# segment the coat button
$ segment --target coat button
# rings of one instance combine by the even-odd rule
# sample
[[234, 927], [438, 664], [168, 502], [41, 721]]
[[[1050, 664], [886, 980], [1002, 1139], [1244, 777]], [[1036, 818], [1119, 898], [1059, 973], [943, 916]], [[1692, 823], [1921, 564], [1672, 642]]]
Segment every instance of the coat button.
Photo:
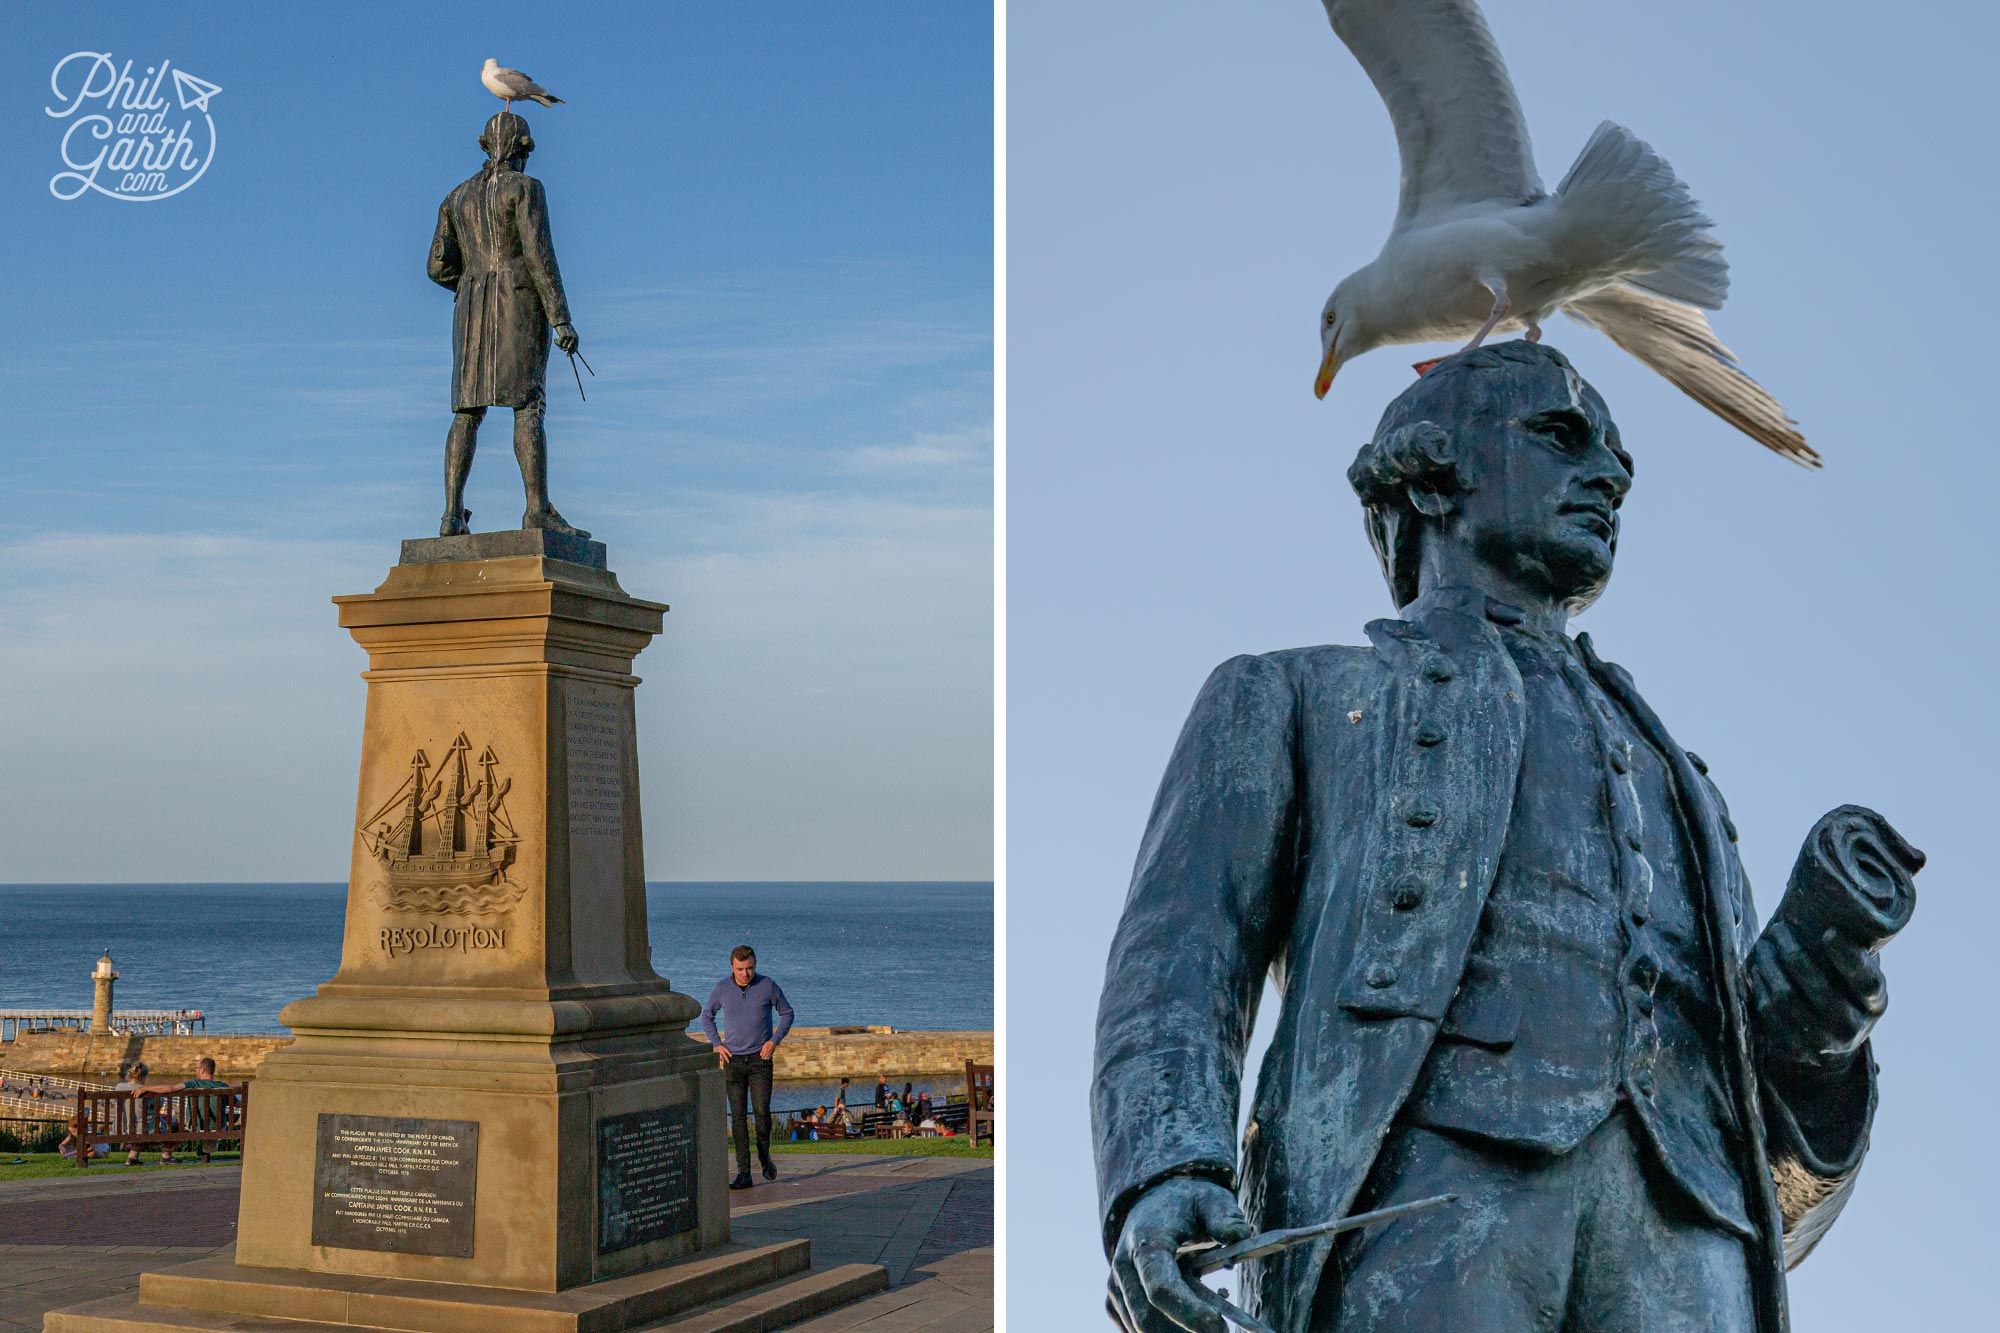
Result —
[[1655, 1096], [1655, 1082], [1650, 1070], [1640, 1070], [1632, 1078], [1633, 1087], [1643, 1097], [1650, 1099]]
[[1446, 683], [1452, 680], [1454, 676], [1453, 670], [1449, 664], [1441, 661], [1434, 661], [1427, 666], [1425, 674], [1434, 683]]
[[1613, 772], [1622, 775], [1628, 773], [1630, 766], [1628, 747], [1622, 744], [1614, 744], [1611, 749], [1609, 760]]
[[1648, 907], [1642, 904], [1634, 904], [1631, 908], [1629, 913], [1630, 919], [1635, 926], [1644, 926], [1650, 918], [1650, 912]]
[[1412, 876], [1401, 881], [1394, 887], [1391, 900], [1394, 908], [1401, 911], [1413, 910], [1423, 903], [1425, 895], [1424, 884]]
[[1427, 723], [1420, 727], [1416, 734], [1415, 739], [1417, 745], [1427, 748], [1440, 744], [1445, 738], [1445, 732], [1437, 725]]
[[1726, 814], [1722, 820], [1722, 826], [1727, 839], [1733, 843], [1738, 841], [1738, 831], [1732, 820]]
[[1635, 831], [1628, 831], [1625, 837], [1626, 844], [1631, 850], [1636, 852], [1643, 849], [1643, 841], [1640, 834]]
[[1654, 1012], [1655, 1004], [1653, 995], [1649, 992], [1642, 992], [1634, 999], [1634, 1007], [1641, 1016], [1649, 1016]]
[[1632, 969], [1632, 977], [1635, 983], [1644, 988], [1651, 989], [1659, 978], [1658, 962], [1649, 954], [1641, 954], [1634, 963]]
[[1438, 817], [1438, 813], [1435, 809], [1425, 808], [1414, 808], [1406, 812], [1405, 821], [1412, 828], [1427, 828], [1433, 825]]
[[1709, 768], [1705, 761], [1696, 753], [1690, 750], [1686, 752], [1688, 759], [1698, 772], [1704, 775], [1709, 774]]
[[1396, 984], [1398, 977], [1397, 970], [1386, 964], [1377, 963], [1368, 968], [1364, 979], [1367, 986], [1374, 989], [1386, 989]]

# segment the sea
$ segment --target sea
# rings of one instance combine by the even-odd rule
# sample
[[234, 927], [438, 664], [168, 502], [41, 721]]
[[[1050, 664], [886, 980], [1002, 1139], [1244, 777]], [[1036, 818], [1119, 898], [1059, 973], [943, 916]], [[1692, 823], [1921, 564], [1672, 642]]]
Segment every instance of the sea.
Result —
[[[728, 953], [738, 943], [755, 947], [760, 971], [779, 981], [801, 1025], [889, 1024], [900, 1029], [988, 1030], [993, 1027], [994, 894], [991, 882], [661, 883], [647, 884], [648, 922], [655, 969], [679, 990], [701, 1000], [728, 972]], [[232, 884], [0, 885], [0, 1010], [28, 1008], [90, 1009], [92, 967], [108, 947], [119, 973], [115, 1001], [119, 1009], [199, 1009], [210, 1033], [282, 1033], [278, 1011], [332, 977], [338, 966], [347, 886], [337, 883]], [[774, 1093], [774, 1107], [792, 1109], [832, 1101], [833, 1084], [786, 1080]], [[935, 1092], [958, 1089], [953, 1079], [895, 1079]], [[872, 1099], [872, 1080], [859, 1079], [851, 1100]]]

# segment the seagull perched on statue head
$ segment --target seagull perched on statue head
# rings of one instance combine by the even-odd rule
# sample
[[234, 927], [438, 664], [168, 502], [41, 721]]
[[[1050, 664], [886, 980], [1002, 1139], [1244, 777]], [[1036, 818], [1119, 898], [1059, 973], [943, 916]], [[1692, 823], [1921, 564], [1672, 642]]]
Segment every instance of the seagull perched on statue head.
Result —
[[496, 59], [489, 57], [485, 61], [481, 74], [482, 83], [492, 93], [506, 103], [505, 109], [511, 112], [511, 102], [515, 100], [530, 100], [548, 108], [565, 100], [554, 96], [521, 71], [499, 66]]
[[1608, 121], [1601, 123], [1553, 194], [1541, 185], [1519, 101], [1476, 0], [1322, 0], [1333, 28], [1364, 68], [1388, 108], [1401, 152], [1401, 197], [1390, 235], [1375, 260], [1341, 280], [1323, 307], [1319, 332], [1323, 352], [1314, 391], [1322, 398], [1343, 363], [1382, 345], [1465, 339], [1468, 350], [1496, 331], [1522, 330], [1534, 342], [1557, 309], [1600, 332], [1745, 434], [1795, 462], [1817, 467], [1819, 458], [1780, 404], [1743, 371], [1702, 314], [1724, 305], [1729, 271], [1709, 221], [1667, 162], [1629, 131]]

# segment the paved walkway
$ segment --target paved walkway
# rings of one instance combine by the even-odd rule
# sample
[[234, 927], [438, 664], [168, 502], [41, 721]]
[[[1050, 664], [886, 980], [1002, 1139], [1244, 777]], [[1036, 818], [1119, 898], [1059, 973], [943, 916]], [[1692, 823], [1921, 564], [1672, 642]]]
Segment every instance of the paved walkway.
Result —
[[[731, 1195], [733, 1239], [755, 1243], [809, 1236], [815, 1269], [851, 1262], [880, 1263], [889, 1271], [890, 1290], [796, 1326], [798, 1333], [980, 1333], [993, 1328], [993, 1165], [980, 1160], [789, 1154], [778, 1157], [781, 1181]], [[40, 1333], [43, 1311], [136, 1288], [139, 1273], [226, 1250], [234, 1243], [240, 1166], [122, 1176], [85, 1174], [57, 1179], [0, 1183], [0, 1333]]]

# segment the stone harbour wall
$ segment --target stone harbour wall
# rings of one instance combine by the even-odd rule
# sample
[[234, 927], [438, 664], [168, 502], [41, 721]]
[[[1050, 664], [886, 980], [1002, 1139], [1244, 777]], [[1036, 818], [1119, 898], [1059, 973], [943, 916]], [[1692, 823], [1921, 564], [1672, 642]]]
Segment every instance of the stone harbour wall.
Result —
[[[264, 1055], [291, 1042], [287, 1034], [160, 1036], [95, 1036], [73, 1031], [27, 1032], [11, 1043], [0, 1043], [0, 1067], [12, 1072], [111, 1081], [121, 1064], [141, 1059], [154, 1080], [193, 1076], [196, 1061], [207, 1055], [217, 1059], [219, 1077], [236, 1080], [251, 1076]], [[965, 1061], [994, 1062], [994, 1034], [989, 1031], [903, 1031], [878, 1025], [847, 1027], [794, 1027], [778, 1055], [778, 1077], [793, 1079], [890, 1076], [906, 1077], [963, 1074]], [[691, 1036], [706, 1041], [697, 1023], [689, 1028]]]
[[[837, 1028], [794, 1026], [779, 1050], [775, 1075], [782, 1079], [840, 1078], [846, 1077], [963, 1075], [966, 1060], [991, 1064], [994, 1059], [994, 1034], [990, 1031], [959, 1031], [937, 1030], [901, 1031], [884, 1027], [847, 1027]], [[698, 1023], [690, 1026], [690, 1035], [706, 1042]]]
[[216, 1058], [219, 1077], [237, 1080], [251, 1075], [265, 1054], [292, 1042], [288, 1034], [232, 1035], [93, 1035], [72, 1031], [25, 1032], [12, 1042], [0, 1044], [0, 1067], [12, 1073], [43, 1074], [90, 1080], [113, 1081], [120, 1066], [136, 1060], [147, 1063], [152, 1080], [193, 1076], [196, 1062], [204, 1056]]

